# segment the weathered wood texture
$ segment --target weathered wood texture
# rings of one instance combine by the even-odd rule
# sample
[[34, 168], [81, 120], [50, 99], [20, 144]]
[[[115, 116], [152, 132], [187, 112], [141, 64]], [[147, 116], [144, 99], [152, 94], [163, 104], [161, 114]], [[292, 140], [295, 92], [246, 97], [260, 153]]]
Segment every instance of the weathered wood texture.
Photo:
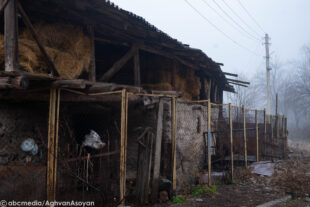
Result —
[[128, 95], [126, 89], [123, 89], [121, 95], [121, 142], [120, 161], [120, 200], [122, 204], [125, 204], [126, 186], [126, 163], [127, 143], [127, 132], [128, 112]]
[[137, 202], [140, 204], [147, 204], [148, 202], [149, 193], [150, 189], [150, 181], [152, 162], [153, 146], [154, 138], [152, 132], [147, 132], [139, 141], [138, 157], [138, 161], [136, 190]]
[[32, 19], [39, 19], [43, 21], [50, 21], [50, 20], [70, 22], [70, 24], [81, 25], [85, 26], [85, 24], [92, 25], [96, 28], [96, 40], [110, 44], [128, 46], [138, 43], [140, 49], [151, 53], [165, 56], [175, 60], [180, 63], [192, 69], [198, 70], [205, 74], [212, 75], [213, 79], [218, 79], [221, 83], [224, 89], [231, 90], [220, 68], [220, 64], [215, 62], [200, 50], [191, 48], [174, 39], [147, 22], [142, 18], [131, 13], [118, 8], [105, 1], [95, 0], [91, 2], [80, 0], [73, 1], [47, 0], [35, 1], [29, 0], [20, 1]]
[[134, 85], [136, 86], [140, 86], [141, 84], [141, 77], [140, 68], [141, 70], [140, 65], [140, 59], [139, 50], [137, 50], [135, 55], [134, 56]]
[[10, 0], [0, 0], [0, 13], [4, 10], [6, 6], [9, 1]]
[[243, 122], [243, 133], [244, 149], [244, 160], [245, 168], [249, 167], [248, 166], [247, 155], [247, 134], [246, 123], [245, 112], [245, 108], [246, 107], [242, 106]]
[[138, 49], [137, 47], [133, 46], [132, 46], [130, 50], [119, 60], [115, 63], [114, 64], [100, 79], [102, 81], [109, 81], [124, 65], [134, 56]]
[[56, 180], [57, 173], [58, 141], [59, 114], [60, 94], [60, 90], [55, 89], [51, 89], [50, 92], [50, 103], [48, 127], [48, 143], [47, 174], [47, 199], [48, 201], [52, 201], [56, 200], [56, 188], [57, 178]]
[[10, 72], [18, 69], [18, 31], [17, 10], [17, 0], [10, 0], [7, 4], [4, 10], [4, 43], [5, 65], [5, 71], [6, 71]]
[[231, 177], [232, 181], [234, 177], [234, 156], [233, 141], [233, 129], [232, 114], [232, 107], [230, 103], [229, 105], [229, 118], [230, 134], [230, 145], [231, 161]]
[[153, 204], [154, 203], [157, 201], [158, 195], [159, 186], [160, 176], [161, 156], [162, 134], [163, 136], [163, 102], [164, 101], [160, 100], [158, 106], [157, 121], [157, 125], [155, 143], [154, 163], [153, 169], [152, 188], [151, 200]]
[[173, 193], [176, 193], [176, 145], [177, 121], [177, 99], [176, 97], [172, 97], [171, 102], [171, 133], [172, 151], [172, 187]]

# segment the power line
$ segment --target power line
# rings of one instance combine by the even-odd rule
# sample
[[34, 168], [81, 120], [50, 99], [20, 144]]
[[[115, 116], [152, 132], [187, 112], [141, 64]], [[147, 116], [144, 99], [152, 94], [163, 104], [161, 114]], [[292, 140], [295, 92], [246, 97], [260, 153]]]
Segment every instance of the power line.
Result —
[[260, 41], [259, 38], [258, 38], [254, 36], [248, 32], [237, 22], [220, 6], [215, 0], [213, 0], [213, 1], [222, 12], [234, 23], [241, 29], [250, 36], [259, 41]]
[[240, 0], [238, 0], [238, 1], [240, 5], [247, 14], [256, 24], [261, 30], [262, 32], [266, 33], [262, 27], [260, 25], [250, 13], [244, 6], [241, 2]]
[[[220, 17], [229, 25], [236, 30], [248, 38], [252, 39], [253, 41], [253, 38], [248, 36], [249, 35], [244, 35], [244, 33], [237, 27], [232, 24], [223, 16], [213, 7], [205, 0], [202, 0], [203, 2], [204, 3], [211, 9]], [[256, 42], [256, 39], [255, 40]]]
[[240, 44], [220, 29], [208, 19], [197, 9], [191, 4], [187, 1], [189, 0], [184, 0], [194, 11], [206, 21], [217, 30], [223, 35], [237, 45], [242, 48], [255, 55], [260, 56], [246, 47]]
[[223, 2], [229, 9], [238, 19], [244, 23], [244, 25], [245, 25], [253, 32], [259, 36], [262, 36], [248, 24], [238, 15], [238, 13], [233, 10], [229, 5], [230, 4], [227, 4], [225, 0], [222, 0]]

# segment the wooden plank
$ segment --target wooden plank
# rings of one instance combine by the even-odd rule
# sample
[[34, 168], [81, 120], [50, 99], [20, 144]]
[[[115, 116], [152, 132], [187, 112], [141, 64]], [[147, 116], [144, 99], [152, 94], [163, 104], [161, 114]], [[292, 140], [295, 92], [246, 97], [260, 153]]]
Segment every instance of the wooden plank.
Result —
[[59, 116], [60, 92], [60, 90], [52, 89], [50, 91], [50, 99], [48, 129], [48, 149], [47, 170], [47, 199], [48, 201], [52, 201], [56, 200], [56, 194], [57, 172], [58, 146]]
[[233, 79], [225, 78], [229, 81], [238, 83], [245, 84], [249, 85], [250, 83], [251, 82], [242, 81]]
[[154, 140], [153, 141], [153, 136], [151, 133], [147, 132], [141, 139], [139, 139], [138, 160], [137, 178], [136, 189], [137, 203], [140, 204], [146, 204], [148, 203], [149, 191], [150, 177], [151, 173], [152, 159], [153, 144]]
[[[108, 156], [120, 154], [120, 151], [118, 150], [110, 152], [95, 154], [96, 155], [91, 155], [90, 157], [91, 159], [95, 158], [99, 158]], [[62, 160], [59, 162], [67, 162], [80, 161], [87, 160], [88, 158], [88, 156], [84, 156], [82, 157], [70, 158], [68, 159]]]
[[211, 140], [212, 136], [211, 132], [212, 134], [211, 123], [211, 112], [212, 114], [211, 105], [211, 101], [209, 97], [208, 104], [208, 140], [207, 144], [208, 150], [208, 185], [210, 186], [212, 185], [211, 174], [211, 167], [212, 169], [211, 162]]
[[42, 44], [41, 44], [38, 36], [29, 18], [25, 12], [21, 4], [19, 2], [18, 5], [18, 9], [20, 13], [25, 24], [29, 30], [33, 38], [37, 44], [41, 52], [42, 53], [45, 60], [46, 61], [49, 68], [53, 75], [59, 76], [59, 74], [53, 62], [47, 53], [45, 49]]
[[4, 10], [4, 44], [5, 66], [5, 71], [11, 72], [17, 70], [19, 65], [18, 64], [18, 30], [17, 9], [17, 0], [10, 0], [7, 4]]
[[264, 157], [266, 154], [266, 142], [267, 130], [266, 115], [266, 109], [264, 109], [264, 137], [263, 135], [264, 143], [263, 141], [264, 145]]
[[229, 73], [227, 72], [223, 72], [223, 74], [229, 76], [238, 77], [238, 74]]
[[8, 88], [24, 89], [28, 88], [29, 84], [29, 81], [26, 77], [22, 76], [17, 76], [15, 77], [0, 77], [0, 89], [5, 88], [3, 89]]
[[125, 204], [126, 186], [126, 159], [127, 141], [127, 125], [128, 117], [127, 119], [128, 113], [128, 95], [126, 89], [123, 89], [121, 95], [121, 142], [120, 161], [120, 201], [123, 205]]
[[234, 177], [234, 158], [233, 143], [233, 129], [232, 114], [232, 107], [230, 103], [229, 105], [229, 118], [230, 134], [230, 144], [231, 160], [231, 177], [232, 181]]
[[82, 89], [86, 88], [86, 84], [85, 80], [81, 79], [76, 79], [74, 80], [57, 80], [53, 82], [51, 86], [57, 88], [69, 88]]
[[258, 126], [258, 112], [259, 111], [255, 110], [255, 120], [256, 128], [255, 126], [256, 136], [256, 161], [259, 161], [259, 141]]
[[97, 82], [96, 81], [96, 69], [95, 52], [95, 35], [94, 26], [92, 25], [88, 25], [88, 32], [90, 35], [92, 51], [91, 57], [91, 61], [89, 69], [89, 81]]
[[163, 130], [163, 102], [161, 99], [159, 102], [158, 108], [157, 121], [157, 125], [155, 143], [155, 147], [154, 162], [153, 173], [152, 186], [152, 190], [151, 199], [152, 203], [155, 203], [157, 201], [158, 195], [159, 186], [160, 176], [161, 153], [162, 136]]
[[134, 56], [138, 49], [136, 46], [132, 46], [130, 50], [119, 60], [115, 63], [114, 64], [100, 79], [101, 81], [105, 81], [105, 82], [110, 80], [126, 63]]
[[4, 10], [6, 6], [9, 1], [10, 0], [0, 0], [0, 13]]
[[177, 99], [176, 97], [172, 97], [171, 100], [171, 133], [172, 151], [172, 188], [174, 194], [176, 191], [176, 142], [177, 124]]
[[245, 108], [246, 107], [242, 106], [243, 116], [243, 128], [244, 136], [243, 134], [244, 142], [244, 154], [245, 168], [249, 167], [248, 166], [247, 159], [247, 134], [246, 123], [245, 112]]
[[136, 86], [140, 86], [141, 84], [141, 80], [140, 65], [140, 59], [139, 50], [137, 50], [135, 55], [134, 56], [134, 85]]

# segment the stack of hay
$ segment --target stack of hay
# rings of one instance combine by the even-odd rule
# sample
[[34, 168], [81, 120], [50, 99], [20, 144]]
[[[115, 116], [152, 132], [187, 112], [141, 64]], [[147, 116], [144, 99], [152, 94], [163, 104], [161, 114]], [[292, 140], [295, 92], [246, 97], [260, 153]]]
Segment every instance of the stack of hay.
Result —
[[158, 69], [158, 70], [153, 72], [151, 78], [149, 78], [149, 82], [155, 82], [155, 84], [144, 84], [143, 87], [154, 90], [169, 91], [174, 90], [182, 93], [183, 94], [183, 98], [190, 100], [195, 99], [199, 99], [201, 85], [199, 77], [195, 75], [195, 71], [191, 69], [178, 69], [176, 70], [175, 79], [175, 86], [174, 88], [171, 84], [171, 71], [167, 70], [162, 70]]
[[[84, 34], [82, 28], [63, 24], [38, 24], [34, 26], [41, 43], [45, 48], [46, 51], [54, 63], [59, 73], [60, 77], [68, 79], [74, 79], [79, 77], [83, 71], [88, 71], [91, 62], [92, 46], [90, 38]], [[20, 68], [36, 74], [45, 74], [49, 73], [49, 68], [44, 58], [32, 36], [29, 30], [24, 30], [19, 36], [19, 60]], [[0, 64], [4, 66], [4, 39], [3, 35], [0, 35]]]

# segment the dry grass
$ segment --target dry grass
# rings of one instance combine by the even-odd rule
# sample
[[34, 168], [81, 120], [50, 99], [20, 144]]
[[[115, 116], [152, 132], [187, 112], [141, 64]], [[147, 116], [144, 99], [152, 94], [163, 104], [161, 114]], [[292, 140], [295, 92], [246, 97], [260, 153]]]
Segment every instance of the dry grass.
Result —
[[[45, 24], [37, 24], [39, 25], [34, 25], [35, 29], [38, 34], [40, 41], [44, 46], [48, 54], [54, 62], [55, 65], [61, 77], [69, 79], [78, 78], [83, 71], [88, 71], [91, 60], [92, 47], [90, 39], [83, 32], [82, 28], [64, 24], [55, 24], [51, 25]], [[45, 60], [30, 33], [29, 30], [24, 30], [19, 37], [19, 55], [20, 67], [25, 70], [34, 73], [48, 73], [48, 67]], [[0, 37], [0, 63], [4, 64], [4, 58], [3, 47], [4, 47], [3, 34]]]
[[274, 186], [278, 186], [278, 187], [286, 192], [291, 194], [296, 197], [303, 196], [307, 193], [309, 193], [310, 191], [310, 158], [295, 157], [297, 158], [292, 158], [289, 160], [281, 162], [277, 167], [276, 166], [275, 172], [272, 178], [272, 183]]
[[175, 76], [175, 89], [173, 89], [172, 85], [171, 84], [171, 72], [168, 70], [161, 70], [154, 72], [156, 74], [153, 74], [152, 78], [152, 82], [155, 82], [155, 84], [149, 84], [143, 86], [146, 88], [156, 90], [174, 90], [181, 92], [183, 94], [183, 98], [191, 100], [194, 99], [198, 99], [199, 97], [201, 85], [199, 77], [195, 76], [195, 71], [191, 69], [187, 70], [181, 69], [177, 69]]

